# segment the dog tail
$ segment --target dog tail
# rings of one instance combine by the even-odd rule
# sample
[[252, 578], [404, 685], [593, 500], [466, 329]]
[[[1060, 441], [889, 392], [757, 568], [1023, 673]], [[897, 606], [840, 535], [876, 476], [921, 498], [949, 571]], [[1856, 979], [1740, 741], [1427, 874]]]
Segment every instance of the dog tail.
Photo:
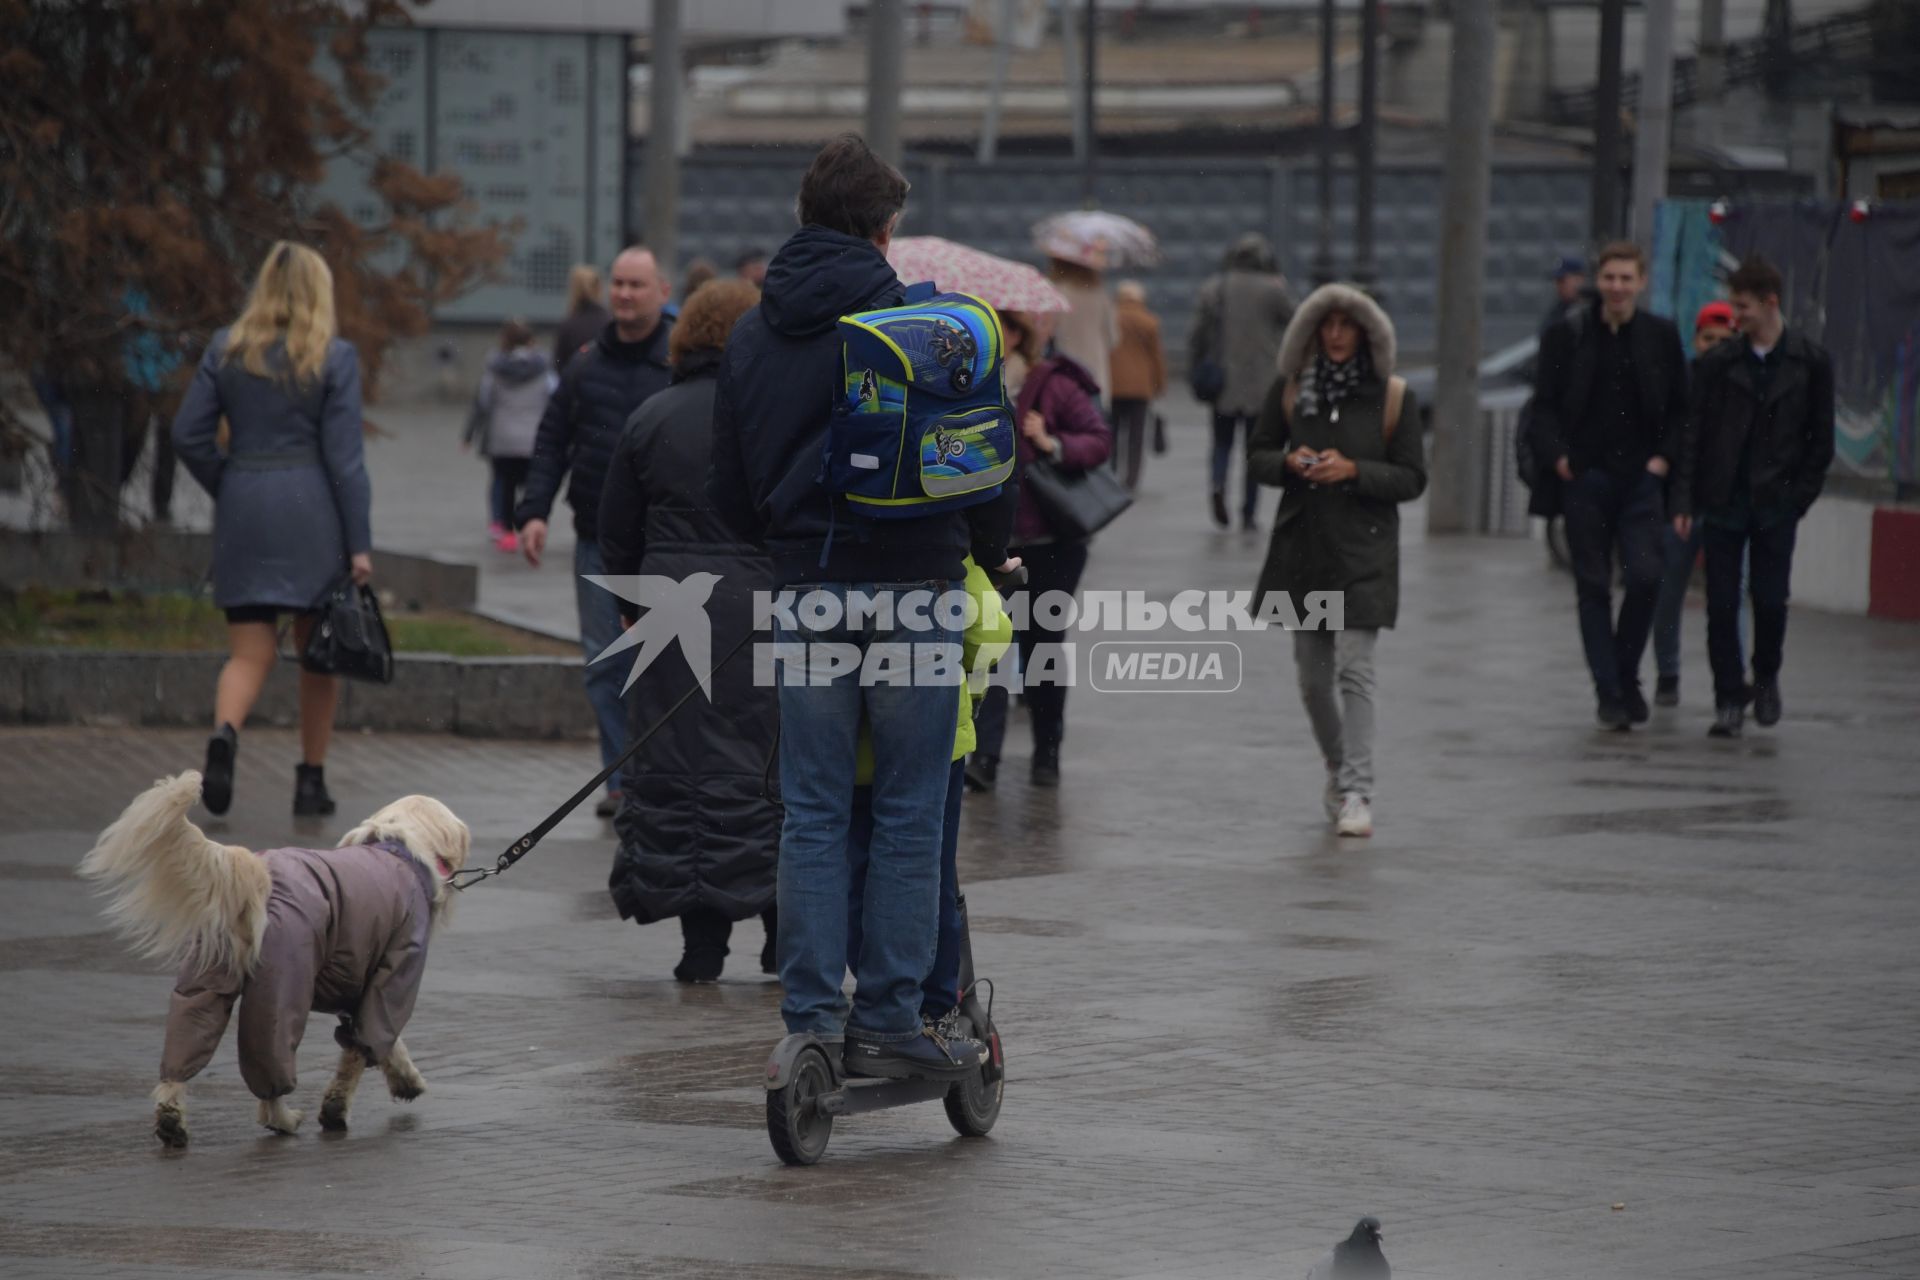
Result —
[[142, 955], [177, 966], [194, 956], [204, 968], [227, 968], [242, 974], [250, 971], [260, 952], [272, 879], [264, 860], [248, 849], [212, 842], [185, 814], [200, 795], [201, 774], [192, 770], [160, 781], [133, 801], [117, 821], [107, 828], [79, 866], [80, 876], [100, 883], [109, 900], [105, 912], [115, 927]]

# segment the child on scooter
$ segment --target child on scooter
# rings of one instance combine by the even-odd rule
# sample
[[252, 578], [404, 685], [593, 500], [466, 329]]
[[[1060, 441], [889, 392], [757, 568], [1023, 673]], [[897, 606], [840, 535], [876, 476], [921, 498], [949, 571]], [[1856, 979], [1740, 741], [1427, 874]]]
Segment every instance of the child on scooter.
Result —
[[[973, 712], [986, 691], [989, 672], [1011, 646], [1013, 623], [987, 573], [968, 557], [965, 561], [965, 587], [977, 606], [974, 619], [962, 634], [962, 661], [967, 677], [958, 688], [961, 705], [945, 802], [941, 857], [939, 931], [933, 968], [923, 982], [922, 1018], [936, 1024], [958, 1004], [962, 923], [957, 876], [957, 849], [965, 761], [976, 745]], [[862, 940], [861, 917], [867, 856], [873, 827], [871, 803], [874, 766], [870, 736], [863, 725], [858, 747], [856, 781], [847, 849], [852, 866], [849, 903], [848, 968], [856, 970]]]

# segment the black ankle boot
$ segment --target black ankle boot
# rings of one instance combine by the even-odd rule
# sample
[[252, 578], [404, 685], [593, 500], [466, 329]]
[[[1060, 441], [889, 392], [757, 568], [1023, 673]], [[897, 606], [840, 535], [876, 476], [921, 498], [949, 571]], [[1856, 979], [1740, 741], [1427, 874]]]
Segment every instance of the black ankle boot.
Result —
[[1032, 787], [1053, 788], [1060, 784], [1059, 746], [1055, 744], [1036, 745], [1032, 759], [1030, 780]]
[[231, 804], [234, 764], [237, 753], [237, 733], [231, 724], [224, 722], [207, 743], [202, 785], [202, 802], [209, 812], [216, 815], [225, 815]]
[[296, 787], [293, 804], [294, 816], [331, 816], [335, 811], [337, 806], [325, 787], [323, 766], [302, 764], [296, 766]]

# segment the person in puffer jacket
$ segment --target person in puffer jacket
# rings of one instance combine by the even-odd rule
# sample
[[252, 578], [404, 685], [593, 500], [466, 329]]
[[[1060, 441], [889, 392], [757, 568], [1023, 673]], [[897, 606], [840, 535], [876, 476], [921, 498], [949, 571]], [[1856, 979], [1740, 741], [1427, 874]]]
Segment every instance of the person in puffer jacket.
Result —
[[478, 387], [462, 445], [477, 448], [489, 462], [491, 474], [488, 536], [500, 552], [517, 553], [518, 539], [512, 528], [514, 509], [525, 482], [539, 424], [558, 381], [549, 356], [535, 345], [533, 330], [517, 318], [503, 325], [499, 349], [489, 356]]

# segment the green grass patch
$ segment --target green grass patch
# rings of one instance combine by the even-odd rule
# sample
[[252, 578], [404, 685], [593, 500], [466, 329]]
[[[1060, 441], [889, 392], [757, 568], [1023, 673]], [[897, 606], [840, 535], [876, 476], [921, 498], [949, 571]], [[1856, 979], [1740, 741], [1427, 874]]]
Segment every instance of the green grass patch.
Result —
[[[205, 596], [125, 590], [93, 591], [0, 588], [0, 648], [49, 648], [97, 651], [224, 651], [228, 645], [225, 615]], [[385, 618], [396, 653], [441, 653], [463, 657], [528, 656], [571, 656], [579, 652], [575, 646], [455, 610], [427, 610], [410, 613], [389, 613]], [[291, 634], [283, 641], [283, 651], [292, 651]]]

